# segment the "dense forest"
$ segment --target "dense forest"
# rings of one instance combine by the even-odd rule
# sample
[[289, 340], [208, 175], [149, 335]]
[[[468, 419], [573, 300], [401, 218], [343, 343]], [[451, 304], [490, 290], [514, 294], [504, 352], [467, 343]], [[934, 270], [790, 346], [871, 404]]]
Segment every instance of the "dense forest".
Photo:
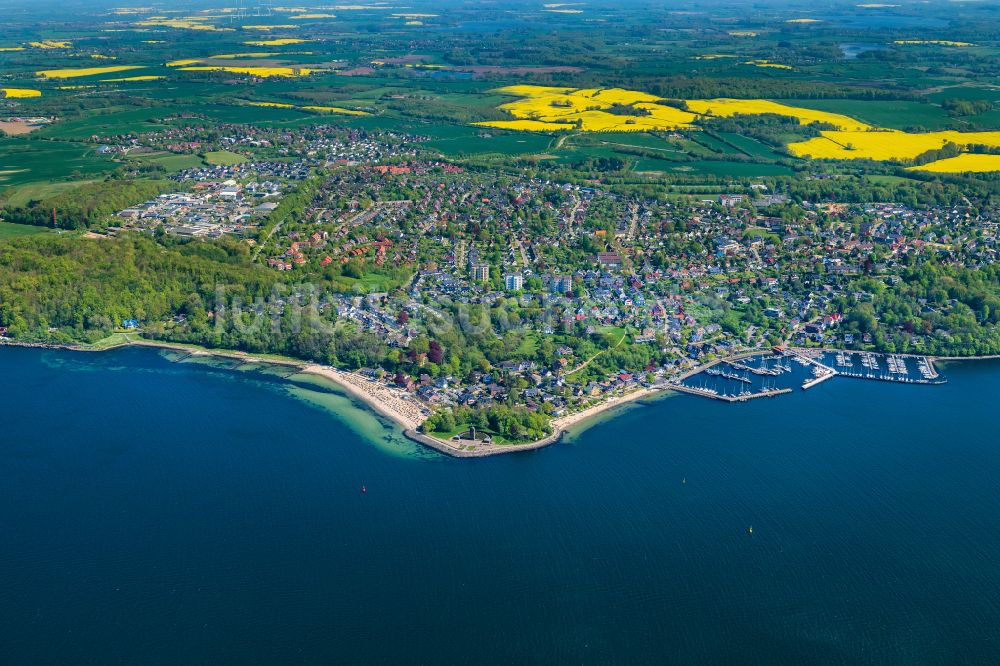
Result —
[[513, 407], [493, 406], [486, 408], [473, 408], [462, 406], [451, 409], [443, 410], [431, 415], [421, 426], [425, 432], [441, 435], [449, 435], [469, 426], [475, 427], [479, 432], [490, 433], [511, 441], [536, 441], [551, 433], [551, 427], [545, 414], [531, 411], [522, 406]]
[[207, 316], [203, 303], [212, 303], [217, 285], [223, 285], [250, 300], [268, 293], [275, 281], [273, 274], [249, 263], [246, 245], [235, 241], [222, 241], [210, 244], [190, 243], [167, 248], [148, 238], [135, 236], [114, 240], [91, 240], [65, 236], [43, 235], [0, 243], [0, 325], [8, 328], [11, 336], [17, 339], [60, 342], [84, 341], [91, 342], [107, 336], [127, 318], [145, 322], [161, 322], [179, 314], [198, 318]]

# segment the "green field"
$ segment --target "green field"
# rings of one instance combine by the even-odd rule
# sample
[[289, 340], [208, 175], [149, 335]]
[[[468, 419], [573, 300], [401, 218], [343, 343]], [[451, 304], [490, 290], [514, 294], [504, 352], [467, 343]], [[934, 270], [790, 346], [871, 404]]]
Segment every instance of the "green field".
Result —
[[139, 161], [150, 164], [157, 164], [163, 166], [168, 173], [196, 167], [204, 166], [202, 159], [195, 155], [179, 154], [158, 154], [156, 155], [145, 155], [136, 157]]
[[58, 122], [35, 133], [40, 138], [77, 139], [86, 139], [94, 136], [105, 137], [150, 131], [167, 126], [161, 119], [178, 111], [174, 107], [161, 106], [137, 108], [118, 108], [104, 109], [94, 112], [88, 112], [80, 117]]
[[245, 156], [235, 153], [227, 151], [214, 151], [205, 153], [205, 160], [211, 165], [228, 166], [240, 164], [248, 160]]
[[698, 132], [696, 133], [691, 133], [691, 138], [693, 142], [698, 144], [709, 151], [721, 154], [733, 154], [739, 152], [722, 141], [704, 132]]
[[729, 132], [720, 132], [719, 135], [725, 142], [742, 152], [752, 157], [772, 159], [776, 159], [780, 157], [771, 147], [755, 139], [738, 134]]
[[0, 222], [0, 241], [12, 238], [35, 235], [50, 232], [47, 228], [19, 224], [15, 224], [4, 222]]
[[75, 188], [95, 181], [89, 180], [79, 181], [47, 182], [32, 183], [11, 189], [6, 195], [5, 204], [13, 206], [22, 206], [33, 200], [40, 200]]
[[653, 158], [640, 158], [632, 170], [639, 172], [657, 172], [681, 174], [730, 176], [735, 177], [778, 176], [792, 175], [793, 170], [780, 164], [744, 162], [708, 161], [670, 162]]
[[48, 141], [38, 138], [14, 138], [0, 140], [0, 188], [31, 183], [56, 181], [68, 178], [81, 179], [114, 170], [118, 166], [108, 158], [97, 155], [94, 146], [64, 141]]
[[947, 129], [955, 124], [955, 119], [951, 118], [941, 107], [933, 104], [913, 101], [866, 101], [845, 99], [835, 100], [797, 100], [776, 100], [785, 104], [845, 115], [875, 126], [897, 129], [920, 128], [927, 130]]
[[452, 135], [435, 139], [422, 144], [429, 148], [435, 149], [448, 156], [495, 154], [514, 155], [535, 154], [544, 152], [552, 141], [550, 135], [523, 132], [511, 133], [498, 133], [484, 132], [479, 128], [466, 128], [456, 127], [454, 132], [439, 132]]

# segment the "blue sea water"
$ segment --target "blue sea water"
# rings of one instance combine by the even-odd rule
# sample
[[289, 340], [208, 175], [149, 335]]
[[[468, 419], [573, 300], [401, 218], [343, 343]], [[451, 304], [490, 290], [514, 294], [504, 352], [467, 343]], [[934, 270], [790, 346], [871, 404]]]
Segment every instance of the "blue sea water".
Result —
[[0, 662], [5, 664], [228, 663], [998, 663], [1000, 656], [1000, 442], [996, 432], [1000, 363], [951, 364], [946, 385], [930, 387], [839, 379], [777, 399], [731, 405], [683, 394], [633, 406], [552, 448], [489, 459], [453, 460], [417, 448], [317, 382], [195, 363], [175, 363], [148, 349], [96, 354], [0, 348]]

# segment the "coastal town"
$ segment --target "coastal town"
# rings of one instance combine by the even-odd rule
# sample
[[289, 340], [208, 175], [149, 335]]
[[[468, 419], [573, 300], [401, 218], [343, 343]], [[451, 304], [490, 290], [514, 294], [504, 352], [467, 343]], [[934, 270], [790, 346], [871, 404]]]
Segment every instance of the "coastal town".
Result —
[[[355, 139], [332, 129], [290, 138], [311, 147], [306, 158], [287, 159], [275, 154], [282, 137], [231, 127], [208, 147], [245, 149], [249, 158], [240, 164], [183, 170], [172, 178], [184, 189], [117, 213], [121, 228], [191, 237], [231, 236], [251, 245], [253, 258], [265, 269], [291, 275], [290, 293], [265, 307], [270, 316], [281, 318], [310, 300], [316, 320], [331, 328], [330, 341], [351, 338], [333, 354], [320, 353], [325, 375], [409, 430], [459, 451], [494, 452], [548, 440], [582, 417], [666, 388], [734, 401], [790, 391], [767, 383], [750, 390], [749, 367], [731, 393], [685, 381], [721, 361], [779, 349], [859, 349], [918, 357], [932, 356], [956, 334], [939, 322], [968, 314], [972, 305], [941, 292], [888, 307], [882, 301], [903, 283], [910, 266], [925, 260], [972, 269], [996, 260], [998, 218], [995, 210], [974, 205], [929, 207], [890, 202], [843, 204], [827, 201], [794, 201], [763, 180], [742, 191], [703, 199], [668, 200], [621, 194], [599, 183], [581, 184], [467, 168], [444, 160], [420, 158], [420, 138], [394, 135], [346, 149]], [[133, 144], [184, 151], [205, 148], [203, 131], [182, 127], [168, 133], [131, 137]], [[495, 415], [509, 409], [540, 417], [531, 428], [520, 421], [498, 428], [498, 418], [476, 417], [480, 431], [451, 417], [456, 413]], [[299, 216], [269, 220], [288, 191], [309, 191]], [[158, 335], [184, 340], [190, 322], [184, 316], [154, 327]], [[344, 287], [313, 294], [310, 281], [332, 278]], [[807, 381], [817, 383], [850, 369], [830, 367]], [[994, 316], [987, 305], [972, 317]], [[893, 323], [888, 332], [872, 322]]]

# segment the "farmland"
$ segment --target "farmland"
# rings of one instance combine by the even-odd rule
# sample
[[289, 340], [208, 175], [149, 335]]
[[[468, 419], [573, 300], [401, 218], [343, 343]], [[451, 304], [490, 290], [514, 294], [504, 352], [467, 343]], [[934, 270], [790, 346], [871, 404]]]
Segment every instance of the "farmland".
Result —
[[857, 131], [824, 131], [820, 137], [789, 145], [789, 149], [797, 155], [815, 158], [849, 160], [853, 159], [892, 160], [902, 161], [911, 160], [928, 151], [940, 149], [950, 142], [959, 146], [980, 145], [1000, 149], [1000, 132], [965, 133], [952, 131], [921, 133], [912, 133], [896, 131], [869, 132]]
[[[202, 9], [173, 13], [138, 7], [83, 15], [75, 30], [38, 28], [49, 19], [15, 20], [0, 46], [3, 97], [8, 117], [41, 116], [53, 121], [32, 125], [31, 137], [48, 143], [11, 144], [0, 186], [48, 183], [142, 167], [175, 171], [207, 163], [198, 151], [140, 153], [115, 148], [102, 155], [100, 140], [166, 130], [194, 122], [210, 125], [245, 123], [265, 128], [298, 128], [327, 123], [368, 131], [391, 130], [423, 137], [417, 148], [428, 156], [506, 169], [516, 162], [554, 173], [588, 172], [625, 180], [643, 178], [680, 192], [704, 177], [746, 188], [750, 180], [791, 178], [809, 168], [839, 173], [857, 170], [905, 179], [994, 173], [988, 154], [1000, 129], [1000, 93], [995, 85], [998, 45], [985, 28], [991, 19], [974, 7], [943, 32], [914, 15], [940, 16], [937, 9], [847, 6], [819, 16], [804, 5], [791, 12], [728, 10], [724, 25], [705, 25], [692, 16], [651, 9], [624, 11], [611, 5], [548, 7], [516, 3], [517, 21], [486, 8], [398, 10], [361, 6], [330, 12], [317, 5], [289, 8], [252, 19]], [[48, 149], [53, 160], [30, 159], [17, 145]], [[646, 36], [642, 26], [662, 23], [671, 35]], [[953, 144], [970, 156], [930, 155]], [[244, 160], [254, 151], [232, 150]], [[550, 25], [550, 35], [532, 25]]]

